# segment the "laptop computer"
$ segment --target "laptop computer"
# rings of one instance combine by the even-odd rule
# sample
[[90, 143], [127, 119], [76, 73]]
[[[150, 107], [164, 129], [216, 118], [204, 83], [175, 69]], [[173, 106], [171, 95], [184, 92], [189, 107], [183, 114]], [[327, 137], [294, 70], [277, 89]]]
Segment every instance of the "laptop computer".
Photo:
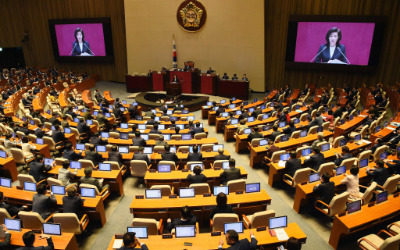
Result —
[[346, 145], [347, 144], [347, 140], [345, 139], [341, 139], [339, 142], [339, 144], [341, 147]]
[[76, 149], [79, 150], [80, 150], [84, 151], [85, 149], [85, 144], [77, 143], [76, 145]]
[[111, 171], [111, 164], [109, 163], [99, 163], [99, 171]]
[[280, 122], [278, 126], [280, 128], [287, 126], [286, 125], [286, 123], [284, 122]]
[[388, 193], [387, 191], [383, 191], [383, 192], [377, 194], [376, 197], [376, 204], [378, 204], [384, 202], [388, 200]]
[[284, 135], [280, 137], [281, 142], [284, 142], [289, 140], [289, 137], [285, 135]]
[[348, 214], [353, 213], [357, 211], [361, 210], [361, 200], [356, 200], [356, 201], [348, 203], [347, 206], [347, 210]]
[[235, 222], [231, 223], [224, 223], [224, 233], [226, 234], [228, 230], [234, 230], [238, 233], [243, 233], [243, 223], [241, 222]]
[[238, 119], [231, 119], [231, 125], [235, 125], [239, 123]]
[[267, 140], [265, 139], [263, 139], [259, 141], [259, 146], [263, 146], [267, 145]]
[[251, 132], [251, 128], [247, 128], [245, 129], [244, 129], [243, 133], [246, 134], [250, 134]]
[[101, 132], [101, 137], [104, 138], [109, 138], [109, 133], [107, 132]]
[[70, 164], [70, 168], [73, 169], [81, 169], [81, 162], [75, 161], [71, 161]]
[[64, 128], [64, 133], [69, 134], [71, 134], [71, 128]]
[[221, 117], [228, 117], [229, 115], [230, 114], [226, 112], [222, 112], [224, 113], [221, 113]]
[[4, 187], [11, 188], [12, 183], [11, 179], [5, 178], [0, 178], [0, 186]]
[[283, 216], [279, 217], [275, 217], [269, 218], [269, 229], [272, 229], [283, 228], [287, 227], [287, 216]]
[[227, 160], [223, 162], [222, 163], [222, 169], [226, 170], [230, 168], [229, 163], [229, 161]]
[[145, 195], [146, 199], [161, 199], [162, 195], [161, 194], [161, 189], [146, 189], [145, 191]]
[[61, 186], [53, 185], [55, 186], [51, 186], [51, 189], [54, 194], [61, 195], [65, 195], [65, 186]]
[[303, 158], [305, 156], [307, 156], [311, 154], [311, 148], [307, 148], [307, 149], [302, 150], [302, 154]]
[[309, 177], [309, 183], [312, 183], [317, 181], [321, 179], [320, 178], [319, 173], [312, 173], [314, 174], [310, 174]]
[[204, 169], [204, 165], [203, 164], [193, 163], [189, 163], [191, 164], [187, 164], [187, 166], [190, 170], [191, 171], [193, 172], [193, 170], [195, 166], [199, 166], [203, 171]]
[[229, 187], [227, 186], [214, 186], [213, 188], [213, 192], [214, 196], [216, 196], [220, 193], [222, 192], [223, 193], [227, 195], [229, 195]]
[[184, 124], [176, 124], [175, 126], [180, 128], [180, 130], [183, 130], [184, 128]]
[[355, 142], [356, 140], [356, 142], [361, 140], [361, 134], [357, 134], [354, 139]]
[[53, 235], [57, 235], [61, 236], [61, 225], [57, 223], [43, 223], [43, 234]]
[[255, 120], [255, 118], [253, 117], [248, 117], [247, 120], [247, 122], [254, 122]]
[[160, 173], [164, 173], [171, 172], [171, 166], [168, 164], [158, 164], [157, 169], [158, 172]]
[[7, 152], [5, 151], [0, 151], [0, 157], [6, 159], [7, 157]]
[[321, 151], [324, 152], [329, 150], [330, 148], [330, 144], [328, 143], [324, 144], [321, 146]]
[[146, 141], [150, 140], [149, 139], [149, 135], [147, 134], [141, 134], [140, 137], [144, 139]]
[[179, 191], [179, 197], [182, 198], [194, 198], [195, 196], [195, 192], [194, 188], [180, 188]]
[[125, 146], [120, 146], [118, 147], [119, 153], [124, 154], [130, 153], [129, 152], [129, 147]]
[[337, 176], [342, 174], [346, 172], [346, 167], [344, 164], [343, 166], [337, 167], [336, 170], [336, 174]]
[[30, 182], [24, 182], [24, 190], [29, 191], [36, 192], [36, 183]]
[[191, 140], [191, 134], [182, 134], [182, 140]]
[[367, 159], [362, 159], [360, 162], [360, 168], [366, 167], [368, 164], [368, 159], [366, 158]]
[[120, 126], [121, 129], [128, 129], [128, 123], [121, 123]]
[[153, 148], [151, 147], [144, 147], [144, 154], [152, 154], [153, 152]]
[[384, 152], [380, 154], [380, 157], [382, 160], [387, 159], [388, 153], [386, 152]]
[[250, 184], [246, 184], [245, 192], [247, 193], [260, 192], [260, 183], [248, 183]]
[[16, 219], [4, 218], [4, 225], [6, 226], [7, 230], [16, 231], [21, 231], [21, 221], [20, 219]]
[[97, 145], [96, 147], [96, 151], [99, 152], [106, 152], [106, 146], [101, 145]]
[[96, 197], [95, 190], [94, 188], [82, 188], [84, 187], [80, 188], [81, 192], [81, 196], [84, 197], [94, 198]]
[[146, 125], [144, 124], [139, 124], [138, 126], [138, 130], [144, 131], [145, 129], [146, 131]]
[[220, 102], [220, 104], [225, 104], [226, 102], [225, 98], [224, 100], [223, 98]]
[[196, 226], [194, 225], [180, 225], [175, 227], [175, 237], [178, 238], [182, 238], [195, 237], [196, 233]]
[[127, 227], [127, 232], [134, 232], [136, 237], [140, 239], [147, 239], [148, 237], [148, 232], [147, 227]]
[[280, 156], [280, 160], [283, 161], [287, 161], [289, 158], [289, 153], [284, 153], [286, 154], [281, 154]]
[[129, 133], [120, 133], [120, 139], [124, 140], [128, 140], [129, 138]]
[[248, 112], [250, 113], [254, 112], [255, 109], [252, 107], [250, 108], [249, 108]]
[[42, 138], [37, 138], [36, 140], [36, 144], [41, 145], [45, 144], [44, 143]]

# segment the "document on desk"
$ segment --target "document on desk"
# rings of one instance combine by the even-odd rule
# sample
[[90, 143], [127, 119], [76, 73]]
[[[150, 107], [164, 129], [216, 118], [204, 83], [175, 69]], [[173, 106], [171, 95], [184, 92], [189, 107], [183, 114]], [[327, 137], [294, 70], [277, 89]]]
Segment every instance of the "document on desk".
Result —
[[285, 241], [289, 239], [289, 238], [284, 229], [282, 228], [277, 228], [279, 229], [274, 229], [275, 233], [276, 233], [276, 237], [277, 237], [279, 241]]
[[385, 127], [388, 129], [392, 130], [396, 130], [396, 128], [390, 127]]
[[363, 143], [370, 144], [371, 142], [367, 140], [363, 139], [362, 141]]
[[297, 113], [302, 113], [304, 111], [302, 110], [299, 109], [295, 110]]
[[278, 166], [281, 167], [285, 167], [285, 161], [280, 160], [278, 163]]
[[115, 239], [113, 246], [113, 249], [117, 249], [121, 248], [123, 244], [123, 240], [121, 239]]

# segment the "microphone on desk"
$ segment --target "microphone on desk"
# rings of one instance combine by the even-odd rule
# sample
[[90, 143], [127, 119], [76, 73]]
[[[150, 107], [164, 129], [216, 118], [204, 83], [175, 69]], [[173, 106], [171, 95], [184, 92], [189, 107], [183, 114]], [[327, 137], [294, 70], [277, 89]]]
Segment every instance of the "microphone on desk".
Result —
[[73, 52], [78, 43], [75, 43], [75, 44], [70, 54], [69, 54], [70, 56]]
[[337, 47], [338, 51], [343, 55], [348, 63], [348, 64], [352, 64], [350, 62], [341, 50], [340, 47]]
[[95, 55], [88, 46], [84, 43], [83, 43], [89, 50], [92, 54], [94, 57]]
[[309, 62], [314, 62], [315, 58], [319, 56], [327, 47], [328, 46], [324, 46], [324, 47], [313, 59]]

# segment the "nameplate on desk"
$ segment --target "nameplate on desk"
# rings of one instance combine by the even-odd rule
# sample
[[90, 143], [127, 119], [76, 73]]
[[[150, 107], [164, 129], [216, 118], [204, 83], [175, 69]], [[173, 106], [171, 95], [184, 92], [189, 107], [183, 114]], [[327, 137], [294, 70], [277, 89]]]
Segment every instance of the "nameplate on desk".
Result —
[[169, 198], [177, 198], [177, 195], [173, 194], [175, 195], [169, 195]]
[[343, 213], [339, 213], [338, 216], [338, 217], [342, 217], [342, 216], [346, 215], [346, 212], [341, 212]]
[[121, 234], [116, 234], [115, 237], [115, 239], [123, 239], [123, 235]]
[[239, 190], [234, 193], [238, 194], [243, 194], [245, 192], [243, 190]]
[[309, 183], [307, 182], [302, 182], [301, 185], [305, 185]]
[[144, 195], [137, 195], [136, 194], [135, 199], [144, 199]]
[[369, 204], [368, 202], [368, 207], [371, 207], [375, 205], [375, 202], [370, 202]]
[[36, 234], [41, 234], [43, 232], [40, 230], [32, 230], [32, 232], [34, 232]]
[[150, 168], [149, 172], [153, 173], [157, 171], [155, 169], [151, 169]]
[[215, 231], [217, 232], [211, 232], [211, 236], [220, 236], [221, 234], [221, 232], [219, 231]]
[[163, 234], [162, 237], [164, 239], [169, 239], [173, 238], [173, 235], [171, 234]]
[[219, 167], [215, 167], [214, 170], [221, 170], [221, 168]]
[[204, 192], [203, 197], [211, 197], [211, 193], [205, 193]]
[[182, 169], [182, 172], [188, 172], [190, 170], [186, 169]]
[[262, 231], [266, 231], [267, 227], [265, 226], [260, 226], [262, 227], [257, 227], [256, 230], [257, 232]]

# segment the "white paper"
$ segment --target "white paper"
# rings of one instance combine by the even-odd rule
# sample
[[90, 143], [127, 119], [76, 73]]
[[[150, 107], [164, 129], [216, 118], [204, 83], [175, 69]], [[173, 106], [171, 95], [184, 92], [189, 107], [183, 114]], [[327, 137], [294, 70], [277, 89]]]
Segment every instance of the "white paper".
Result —
[[367, 140], [363, 140], [365, 139], [361, 140], [364, 144], [365, 143], [370, 144], [371, 142]]
[[366, 115], [358, 115], [361, 117], [366, 117]]
[[400, 124], [396, 122], [392, 122], [389, 124], [397, 127], [399, 127], [400, 125]]
[[299, 109], [295, 111], [298, 113], [302, 113], [303, 111]]
[[282, 228], [277, 228], [279, 229], [274, 229], [274, 230], [279, 241], [284, 241], [289, 239], [289, 238], [284, 229]]
[[285, 167], [285, 161], [280, 160], [278, 164], [278, 166], [283, 167]]
[[113, 249], [117, 249], [122, 247], [123, 243], [123, 240], [121, 239], [115, 239], [113, 246]]
[[396, 130], [396, 128], [390, 127], [385, 127], [388, 129], [392, 130]]

